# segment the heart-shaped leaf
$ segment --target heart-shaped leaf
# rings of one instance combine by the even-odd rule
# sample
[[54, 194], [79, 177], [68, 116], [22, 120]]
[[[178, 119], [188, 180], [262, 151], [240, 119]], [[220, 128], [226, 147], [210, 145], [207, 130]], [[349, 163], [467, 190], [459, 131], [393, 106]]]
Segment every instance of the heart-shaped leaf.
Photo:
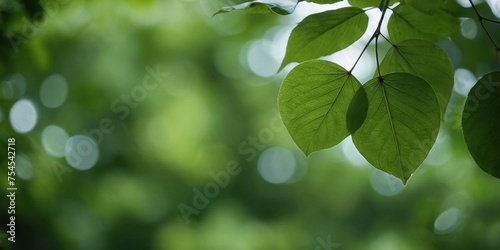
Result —
[[368, 25], [368, 17], [362, 9], [351, 7], [327, 11], [321, 13], [309, 15], [294, 28], [288, 41], [285, 57], [280, 68], [280, 70], [289, 63], [294, 62], [302, 62], [307, 60], [314, 59], [331, 54], [347, 47], [360, 38], [364, 33]]
[[279, 93], [279, 108], [284, 124], [295, 142], [307, 157], [313, 152], [323, 149], [329, 148], [339, 143], [349, 135], [346, 123], [346, 116], [349, 105], [356, 92], [361, 86], [358, 80], [346, 70], [337, 64], [328, 61], [318, 60], [312, 60], [300, 64], [291, 71], [284, 80]]
[[497, 153], [500, 152], [500, 72], [495, 72], [487, 75], [483, 76], [471, 90], [468, 95], [465, 105], [462, 118], [462, 124], [465, 141], [472, 156], [479, 167], [489, 174], [500, 179], [500, 158]]
[[398, 43], [405, 40], [412, 39], [419, 39], [436, 40], [450, 36], [459, 30], [459, 20], [458, 18], [443, 10], [439, 9], [435, 10], [432, 14], [424, 13], [409, 5], [401, 4], [394, 8], [390, 19], [387, 26], [390, 37], [393, 43]]
[[406, 40], [397, 44], [390, 49], [386, 55], [380, 66], [381, 74], [386, 74], [398, 72], [406, 72], [421, 77], [431, 85], [435, 92], [439, 102], [441, 110], [441, 115], [444, 115], [452, 92], [454, 81], [454, 69], [451, 61], [445, 51], [438, 46], [431, 42], [423, 40]]
[[[435, 141], [440, 124], [440, 112], [438, 100], [431, 86], [422, 78], [406, 73], [393, 73], [372, 80], [365, 84], [364, 88], [368, 102], [368, 108], [366, 119], [359, 129], [353, 135], [353, 142], [361, 154], [375, 167], [399, 178], [405, 183], [426, 157]], [[357, 95], [353, 102], [359, 102], [363, 95]]]

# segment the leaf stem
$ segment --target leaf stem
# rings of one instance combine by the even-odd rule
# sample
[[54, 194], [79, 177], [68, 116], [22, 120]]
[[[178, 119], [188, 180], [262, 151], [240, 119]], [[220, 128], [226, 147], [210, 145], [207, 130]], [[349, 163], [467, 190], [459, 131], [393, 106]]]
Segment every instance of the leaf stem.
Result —
[[370, 44], [371, 42], [375, 37], [376, 36], [372, 36], [366, 44], [363, 49], [356, 61], [352, 67], [352, 68], [347, 72], [352, 73], [352, 71], [353, 71], [360, 60], [362, 56]]
[[389, 43], [393, 46], [395, 46], [395, 44], [394, 44], [385, 36], [381, 33], [379, 34]]
[[381, 2], [379, 6], [379, 9], [381, 9], [382, 13], [380, 20], [375, 31], [366, 44], [356, 61], [352, 67], [348, 72], [351, 73], [353, 71], [360, 60], [362, 56], [370, 44], [373, 40], [373, 39], [377, 40], [375, 45], [376, 47], [376, 51], [377, 69], [380, 77], [380, 70], [378, 54], [378, 37], [381, 35], [387, 40], [387, 38], [381, 34], [380, 30], [381, 30], [381, 26], [383, 22], [386, 12], [389, 7], [389, 4], [390, 0], [381, 0]]
[[388, 9], [390, 0], [382, 0], [380, 6], [382, 12], [382, 15], [379, 22], [376, 30], [374, 35], [378, 36], [380, 33], [381, 26], [385, 16], [387, 9]]
[[[487, 21], [492, 22], [498, 24], [500, 24], [500, 21], [497, 21], [492, 19], [486, 18], [481, 15], [472, 1], [473, 0], [469, 0], [470, 3], [483, 29], [487, 35], [489, 39], [495, 48], [497, 56], [498, 55], [500, 54], [500, 48], [497, 44], [488, 30], [484, 24], [484, 21]], [[498, 58], [499, 60], [500, 62], [500, 58]]]
[[379, 77], [380, 78], [381, 78], [380, 65], [379, 60], [378, 45], [378, 40], [379, 36], [376, 36], [375, 41], [376, 41], [375, 43], [376, 59], [377, 65], [377, 69]]
[[491, 19], [489, 18], [483, 17], [482, 19], [485, 21], [492, 22], [493, 23], [500, 24], [500, 21]]

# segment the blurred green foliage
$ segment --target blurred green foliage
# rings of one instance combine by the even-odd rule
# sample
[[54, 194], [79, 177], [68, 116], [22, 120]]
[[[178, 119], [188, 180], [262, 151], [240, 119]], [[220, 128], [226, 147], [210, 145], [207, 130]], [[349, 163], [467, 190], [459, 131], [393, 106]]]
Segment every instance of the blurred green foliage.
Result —
[[[267, 78], [256, 76], [249, 65], [250, 42], [275, 37], [278, 30], [294, 20], [294, 16], [278, 19], [273, 15], [249, 15], [234, 13], [210, 18], [214, 10], [227, 5], [227, 1], [197, 0], [102, 1], [92, 0], [49, 0], [42, 4], [32, 1], [2, 0], [0, 4], [0, 24], [2, 35], [0, 43], [0, 79], [2, 86], [0, 98], [1, 181], [0, 226], [0, 247], [4, 249], [232, 249], [325, 249], [322, 243], [332, 241], [340, 249], [498, 249], [500, 245], [500, 183], [477, 168], [467, 151], [458, 124], [465, 97], [454, 93], [441, 134], [429, 157], [405, 188], [358, 159], [349, 144], [317, 153], [307, 159], [308, 170], [300, 181], [286, 184], [271, 184], [264, 179], [258, 168], [259, 157], [263, 151], [278, 145], [294, 153], [296, 147], [283, 127], [276, 125], [276, 99], [282, 75]], [[44, 127], [57, 124], [71, 136], [98, 129], [103, 118], [111, 120], [115, 130], [104, 134], [99, 146], [99, 159], [91, 169], [83, 171], [73, 168], [66, 159], [48, 154], [41, 139]], [[459, 34], [439, 43], [450, 55], [456, 68], [467, 69], [477, 76], [498, 67], [486, 36], [479, 30], [475, 39], [466, 39]], [[7, 241], [8, 208], [6, 173], [7, 140], [10, 136], [16, 138], [17, 165], [32, 175], [16, 175], [16, 243]], [[193, 207], [194, 189], [203, 191], [208, 184], [215, 182], [210, 173], [221, 173], [230, 161], [236, 161], [242, 169], [196, 214], [191, 215], [187, 224], [178, 208], [181, 203]], [[56, 108], [47, 108], [41, 104], [40, 87], [45, 78], [55, 74], [63, 76], [68, 83], [68, 95], [64, 104]], [[9, 112], [20, 98], [34, 103], [38, 117], [35, 128], [27, 133], [17, 133], [9, 120]], [[154, 69], [158, 66], [169, 75], [133, 107], [123, 102], [123, 95], [130, 95], [149, 73], [147, 67]], [[25, 81], [25, 91], [4, 87], [16, 81]], [[26, 38], [14, 49], [11, 42], [12, 33]], [[111, 105], [116, 102], [129, 110], [129, 115], [114, 111]], [[25, 33], [23, 25], [38, 23], [35, 34]], [[460, 15], [474, 17], [470, 9], [456, 7]], [[486, 15], [493, 16], [485, 3], [480, 8]], [[43, 10], [43, 22], [33, 17]], [[499, 29], [491, 31], [498, 37]]]

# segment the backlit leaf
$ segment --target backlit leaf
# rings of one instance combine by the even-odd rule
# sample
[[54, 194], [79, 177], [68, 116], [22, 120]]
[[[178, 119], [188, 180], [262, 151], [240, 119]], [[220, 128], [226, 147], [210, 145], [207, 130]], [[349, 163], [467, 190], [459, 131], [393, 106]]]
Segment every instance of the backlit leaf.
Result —
[[446, 37], [448, 37], [458, 31], [459, 27], [459, 19], [449, 13], [439, 9], [431, 14], [425, 13], [422, 12], [409, 5], [399, 5], [393, 9], [393, 13], [388, 23], [388, 32], [393, 43], [397, 43], [409, 39], [418, 39], [437, 40]]
[[351, 7], [322, 12], [308, 16], [293, 29], [287, 44], [286, 54], [280, 69], [292, 62], [302, 62], [307, 60], [314, 59], [331, 54], [347, 47], [360, 38], [364, 33], [368, 24], [368, 17], [362, 9]]
[[444, 114], [451, 96], [454, 82], [454, 69], [451, 61], [445, 51], [438, 46], [431, 42], [423, 40], [407, 40], [394, 45], [386, 55], [380, 66], [382, 74], [386, 74], [398, 72], [405, 72], [413, 74], [420, 77], [429, 83], [434, 90], [438, 99], [440, 106], [442, 115]]
[[[353, 135], [353, 142], [361, 154], [375, 167], [399, 178], [405, 183], [426, 157], [435, 141], [440, 124], [440, 113], [438, 100], [431, 86], [422, 78], [406, 73], [392, 73], [384, 76], [380, 79], [376, 78], [363, 85], [368, 103], [368, 108], [366, 119], [359, 129]], [[358, 102], [362, 95], [357, 95], [353, 102]]]
[[352, 75], [340, 66], [332, 62], [320, 60], [312, 60], [300, 64], [291, 71], [284, 80], [279, 93], [279, 108], [284, 124], [295, 142], [302, 151], [308, 156], [313, 152], [323, 149], [329, 148], [339, 143], [349, 135], [346, 123], [346, 118], [347, 110], [352, 99], [356, 92], [361, 86], [358, 80]]

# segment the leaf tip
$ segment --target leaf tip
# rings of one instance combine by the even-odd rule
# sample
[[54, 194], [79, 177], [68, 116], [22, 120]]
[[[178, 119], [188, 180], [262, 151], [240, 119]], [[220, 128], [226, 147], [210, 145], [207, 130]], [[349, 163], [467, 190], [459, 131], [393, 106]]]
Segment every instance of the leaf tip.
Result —
[[306, 158], [308, 158], [312, 153], [312, 151], [307, 150], [309, 149], [304, 149], [299, 147], [301, 152], [303, 153]]
[[406, 186], [407, 184], [407, 180], [409, 180], [405, 178], [401, 178], [401, 180], [403, 184], [403, 186]]

